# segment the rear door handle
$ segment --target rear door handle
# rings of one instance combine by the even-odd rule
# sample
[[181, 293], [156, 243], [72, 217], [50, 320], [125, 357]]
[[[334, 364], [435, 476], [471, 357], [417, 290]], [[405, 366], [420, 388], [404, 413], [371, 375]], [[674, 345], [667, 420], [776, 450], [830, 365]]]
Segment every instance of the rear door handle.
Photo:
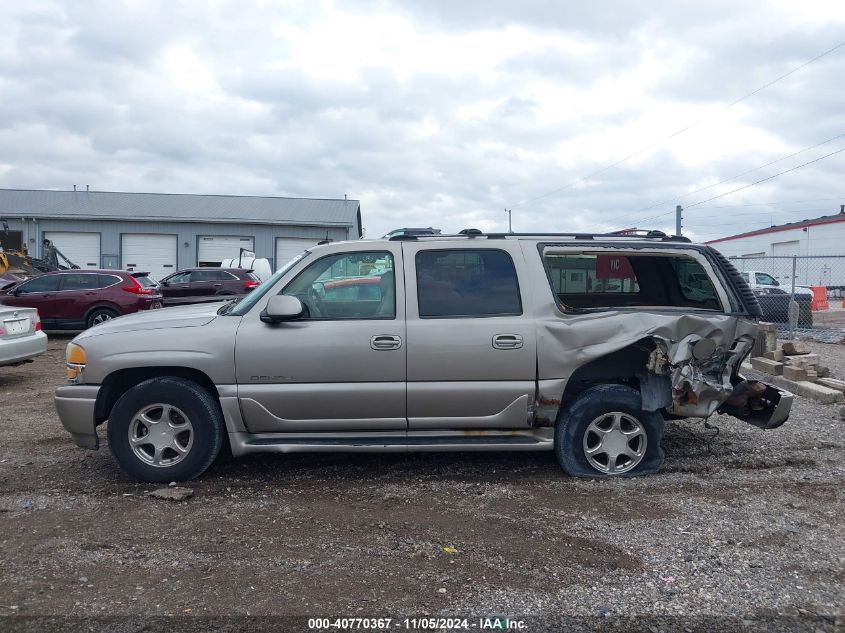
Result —
[[518, 349], [523, 347], [523, 336], [516, 334], [500, 334], [494, 336], [492, 340], [492, 344], [495, 349], [500, 349], [504, 350], [511, 349]]
[[373, 350], [381, 351], [398, 349], [401, 347], [402, 343], [401, 337], [393, 335], [376, 335], [371, 338], [370, 345]]

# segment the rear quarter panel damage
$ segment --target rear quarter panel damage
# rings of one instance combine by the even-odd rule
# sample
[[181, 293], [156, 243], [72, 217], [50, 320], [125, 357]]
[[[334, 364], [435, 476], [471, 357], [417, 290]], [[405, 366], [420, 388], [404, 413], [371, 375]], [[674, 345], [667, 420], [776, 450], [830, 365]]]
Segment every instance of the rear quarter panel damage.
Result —
[[[644, 408], [665, 408], [671, 414], [683, 417], [707, 417], [716, 411], [734, 392], [738, 365], [751, 349], [757, 331], [756, 322], [746, 318], [712, 312], [683, 312], [679, 310], [623, 309], [561, 316], [555, 313], [538, 319], [538, 369], [539, 385], [537, 418], [548, 418], [551, 408], [560, 403], [562, 392], [560, 386], [587, 364], [636, 344], [650, 346], [646, 362], [636, 367], [618, 367], [619, 375], [628, 375], [649, 383], [650, 394], [644, 400]], [[700, 346], [698, 350], [709, 347], [713, 352], [702, 358], [695, 358], [693, 351], [695, 343], [707, 339], [713, 343]], [[648, 407], [647, 402], [653, 402], [656, 406]]]

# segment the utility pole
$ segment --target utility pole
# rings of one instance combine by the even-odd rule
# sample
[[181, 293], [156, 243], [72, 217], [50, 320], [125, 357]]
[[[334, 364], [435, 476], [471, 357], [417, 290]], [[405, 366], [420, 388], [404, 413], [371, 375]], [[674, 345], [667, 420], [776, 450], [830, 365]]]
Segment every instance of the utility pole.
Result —
[[682, 219], [683, 207], [680, 205], [676, 205], [676, 229], [675, 233], [678, 237], [682, 235]]
[[512, 210], [508, 209], [505, 209], [505, 211], [508, 215], [509, 216], [508, 223], [509, 227], [508, 232], [510, 233], [514, 232], [512, 230]]

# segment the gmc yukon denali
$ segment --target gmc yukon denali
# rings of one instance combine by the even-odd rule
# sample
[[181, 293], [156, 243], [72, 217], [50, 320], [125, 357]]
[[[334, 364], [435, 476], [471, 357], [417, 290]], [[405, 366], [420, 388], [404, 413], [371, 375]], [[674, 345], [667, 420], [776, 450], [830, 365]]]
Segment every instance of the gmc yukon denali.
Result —
[[381, 240], [331, 243], [307, 249], [241, 300], [165, 309], [117, 318], [84, 331], [67, 346], [67, 385], [57, 388], [55, 401], [60, 419], [79, 447], [99, 448], [97, 427], [106, 422], [108, 442], [115, 459], [131, 477], [148, 481], [188, 480], [203, 474], [227, 442], [235, 457], [252, 452], [553, 450], [566, 473], [582, 477], [630, 476], [657, 472], [664, 460], [661, 439], [665, 424], [678, 418], [705, 418], [723, 412], [763, 429], [777, 428], [787, 420], [793, 395], [763, 383], [744, 379], [738, 371], [754, 343], [761, 307], [732, 264], [711, 248], [657, 232], [634, 236], [590, 234], [484, 234], [471, 229], [459, 235], [401, 236]]

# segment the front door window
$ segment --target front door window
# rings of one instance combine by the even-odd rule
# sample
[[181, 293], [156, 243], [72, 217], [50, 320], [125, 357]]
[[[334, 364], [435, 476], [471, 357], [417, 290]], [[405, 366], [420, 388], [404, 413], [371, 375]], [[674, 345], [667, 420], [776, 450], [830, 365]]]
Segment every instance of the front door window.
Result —
[[359, 319], [394, 319], [396, 315], [396, 295], [393, 256], [388, 252], [375, 251], [338, 254], [321, 258], [305, 269], [283, 290], [283, 294], [298, 297], [307, 309], [306, 320]]

